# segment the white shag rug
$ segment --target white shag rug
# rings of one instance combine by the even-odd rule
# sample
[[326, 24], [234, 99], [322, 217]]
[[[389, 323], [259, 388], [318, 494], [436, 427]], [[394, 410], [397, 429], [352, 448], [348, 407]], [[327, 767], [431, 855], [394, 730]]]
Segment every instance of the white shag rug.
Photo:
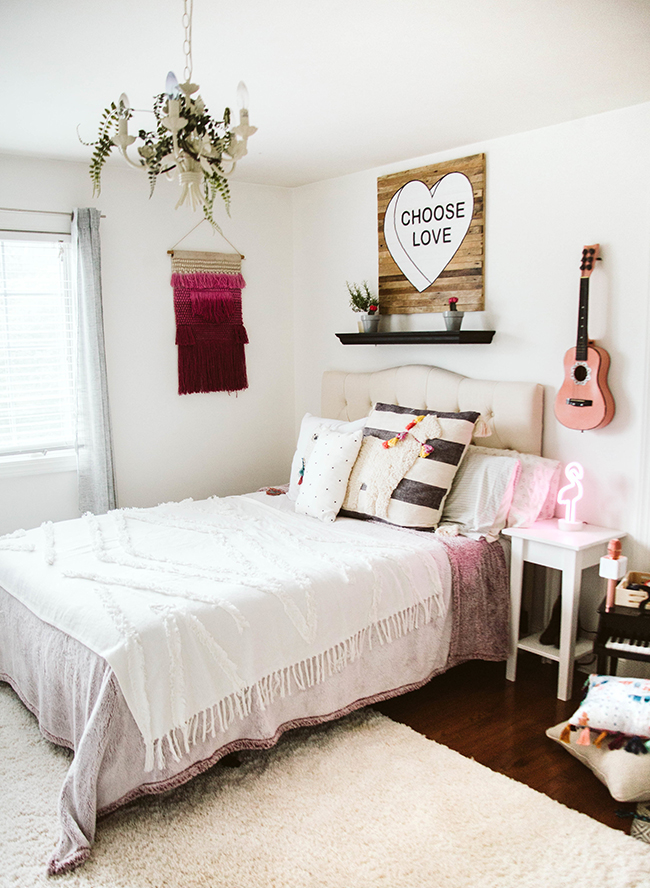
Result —
[[57, 837], [57, 798], [71, 755], [43, 739], [33, 718], [5, 683], [0, 686], [0, 885], [14, 888], [65, 885], [93, 888], [312, 888], [362, 888], [379, 885], [388, 888], [544, 888], [573, 884], [603, 888], [650, 888], [650, 846], [609, 828], [396, 723], [372, 711], [363, 711], [334, 724], [287, 733], [275, 749], [245, 754], [241, 768], [216, 767], [173, 792], [141, 800], [101, 821], [90, 860], [78, 870], [52, 879], [44, 875], [45, 862]]

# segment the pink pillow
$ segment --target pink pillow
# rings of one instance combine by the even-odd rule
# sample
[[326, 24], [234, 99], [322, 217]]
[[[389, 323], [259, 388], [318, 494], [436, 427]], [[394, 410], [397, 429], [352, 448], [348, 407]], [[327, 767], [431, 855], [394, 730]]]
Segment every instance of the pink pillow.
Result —
[[516, 485], [507, 521], [507, 527], [516, 527], [529, 526], [538, 521], [553, 517], [562, 468], [562, 464], [558, 461], [531, 454], [521, 453], [516, 451], [479, 447], [481, 451], [492, 455], [509, 456], [519, 459], [521, 466], [520, 476]]

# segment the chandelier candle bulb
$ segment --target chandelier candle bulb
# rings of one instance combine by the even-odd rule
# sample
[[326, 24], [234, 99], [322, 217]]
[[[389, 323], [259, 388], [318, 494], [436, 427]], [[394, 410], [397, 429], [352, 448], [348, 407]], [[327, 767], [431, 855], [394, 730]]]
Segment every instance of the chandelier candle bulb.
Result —
[[249, 95], [247, 87], [244, 81], [240, 81], [237, 88], [237, 97], [238, 107], [240, 111], [240, 122], [242, 122], [242, 115], [245, 115], [246, 121], [245, 121], [248, 125], [248, 117]]
[[179, 86], [178, 81], [174, 72], [170, 70], [167, 75], [165, 88], [165, 92], [171, 97], [177, 97], [179, 90]]

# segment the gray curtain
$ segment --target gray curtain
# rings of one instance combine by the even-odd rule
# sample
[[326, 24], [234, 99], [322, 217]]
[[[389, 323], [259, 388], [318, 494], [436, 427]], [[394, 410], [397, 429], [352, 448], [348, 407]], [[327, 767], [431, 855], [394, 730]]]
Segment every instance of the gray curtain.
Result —
[[73, 212], [72, 234], [76, 267], [77, 297], [77, 425], [76, 446], [79, 488], [79, 507], [82, 512], [104, 513], [116, 507], [116, 496], [106, 370], [101, 281], [100, 212], [93, 208], [80, 208]]

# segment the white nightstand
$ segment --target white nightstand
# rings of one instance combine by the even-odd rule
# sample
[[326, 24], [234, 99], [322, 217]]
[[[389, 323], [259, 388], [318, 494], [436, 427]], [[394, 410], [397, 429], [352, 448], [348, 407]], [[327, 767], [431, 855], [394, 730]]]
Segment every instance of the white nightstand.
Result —
[[[510, 582], [511, 605], [510, 622], [510, 642], [506, 676], [509, 681], [515, 681], [518, 649], [523, 649], [559, 662], [558, 699], [567, 700], [571, 697], [574, 661], [592, 648], [591, 641], [576, 643], [582, 570], [599, 563], [601, 557], [606, 555], [609, 541], [616, 538], [621, 539], [628, 534], [621, 531], [585, 524], [584, 529], [573, 532], [560, 531], [556, 518], [527, 527], [503, 529], [503, 534], [512, 538]], [[524, 562], [555, 568], [562, 571], [560, 649], [539, 643], [539, 634], [519, 639], [523, 568]]]

